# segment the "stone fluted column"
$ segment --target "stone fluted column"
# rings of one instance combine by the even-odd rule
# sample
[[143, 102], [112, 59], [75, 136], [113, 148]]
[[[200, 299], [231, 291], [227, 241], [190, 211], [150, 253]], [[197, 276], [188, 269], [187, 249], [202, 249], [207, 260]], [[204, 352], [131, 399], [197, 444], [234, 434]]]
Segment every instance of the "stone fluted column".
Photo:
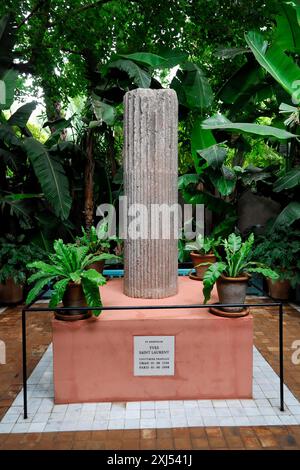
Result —
[[[134, 204], [144, 204], [148, 209], [147, 225], [149, 230], [158, 222], [156, 217], [150, 219], [151, 207], [163, 204], [170, 206], [177, 204], [178, 198], [177, 182], [178, 172], [178, 104], [175, 90], [163, 90], [137, 89], [126, 93], [124, 101], [124, 194], [127, 198], [128, 208]], [[161, 239], [156, 236], [151, 239], [133, 239], [126, 237], [124, 249], [124, 292], [128, 297], [145, 298], [163, 298], [177, 294], [178, 242], [173, 232], [170, 239]], [[133, 220], [128, 216], [128, 225]], [[167, 223], [166, 218], [162, 223]]]

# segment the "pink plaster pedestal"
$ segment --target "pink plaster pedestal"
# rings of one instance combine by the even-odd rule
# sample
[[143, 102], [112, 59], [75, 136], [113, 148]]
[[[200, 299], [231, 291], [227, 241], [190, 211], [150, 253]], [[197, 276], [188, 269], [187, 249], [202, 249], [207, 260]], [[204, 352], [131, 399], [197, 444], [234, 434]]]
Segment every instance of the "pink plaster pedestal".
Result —
[[[53, 321], [54, 388], [55, 394], [55, 403], [73, 403], [80, 402], [203, 399], [252, 398], [253, 319], [251, 315], [243, 318], [228, 319], [212, 315], [207, 309], [159, 310], [105, 311], [97, 318], [73, 322]], [[134, 336], [175, 336], [175, 371], [173, 376], [134, 376]], [[123, 279], [111, 279], [106, 286], [101, 287], [101, 293], [104, 305], [121, 306], [191, 304], [203, 303], [202, 283], [181, 276], [178, 280], [179, 290], [177, 295], [164, 299], [154, 300], [130, 298], [123, 294]], [[211, 302], [218, 301], [215, 292]]]

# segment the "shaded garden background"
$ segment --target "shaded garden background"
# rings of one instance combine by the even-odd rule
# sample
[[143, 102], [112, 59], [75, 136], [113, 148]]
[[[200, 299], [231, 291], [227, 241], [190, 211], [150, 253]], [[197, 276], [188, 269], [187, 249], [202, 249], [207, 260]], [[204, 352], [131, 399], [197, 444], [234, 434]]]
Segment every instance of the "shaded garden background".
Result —
[[299, 134], [299, 110], [297, 98], [300, 76], [299, 62], [300, 38], [298, 3], [281, 1], [187, 0], [161, 1], [109, 0], [96, 1], [62, 0], [14, 1], [0, 5], [0, 78], [6, 83], [7, 101], [1, 104], [0, 145], [0, 174], [1, 234], [22, 234], [25, 241], [33, 241], [44, 249], [51, 249], [53, 240], [59, 236], [71, 242], [83, 226], [88, 229], [94, 224], [96, 207], [103, 202], [115, 202], [122, 191], [122, 139], [123, 97], [126, 91], [138, 87], [171, 87], [176, 90], [179, 101], [179, 187], [182, 200], [193, 203], [204, 203], [207, 210], [207, 231], [218, 226], [221, 234], [227, 234], [239, 225], [239, 202], [243, 194], [249, 192], [270, 201], [273, 226], [297, 226], [300, 218], [299, 185], [299, 141], [290, 134]]

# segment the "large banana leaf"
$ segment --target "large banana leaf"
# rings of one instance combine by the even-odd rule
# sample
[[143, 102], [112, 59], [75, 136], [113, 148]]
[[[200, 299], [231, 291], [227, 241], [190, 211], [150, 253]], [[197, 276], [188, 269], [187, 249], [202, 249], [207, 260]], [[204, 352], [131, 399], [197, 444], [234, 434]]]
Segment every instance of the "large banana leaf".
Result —
[[37, 102], [33, 101], [34, 102], [24, 104], [19, 108], [15, 112], [8, 120], [8, 124], [12, 126], [17, 126], [21, 128], [25, 127], [28, 120], [29, 120], [30, 116], [35, 108], [36, 108]]
[[171, 68], [179, 64], [181, 64], [185, 63], [188, 59], [188, 53], [184, 51], [180, 50], [168, 49], [164, 49], [160, 51], [160, 56], [164, 58], [166, 60], [162, 63], [161, 67]]
[[11, 152], [3, 148], [0, 148], [0, 157], [4, 159], [5, 164], [12, 170], [17, 172], [18, 166], [20, 163], [19, 156], [16, 155], [15, 152]]
[[261, 125], [253, 123], [234, 123], [228, 120], [225, 116], [221, 115], [215, 115], [203, 121], [202, 126], [203, 129], [223, 129], [228, 131], [235, 132], [249, 133], [259, 135], [266, 137], [274, 137], [278, 139], [287, 139], [298, 136], [293, 134], [282, 129], [270, 126], [265, 125]]
[[10, 210], [10, 215], [13, 215], [17, 217], [22, 228], [27, 229], [32, 228], [30, 213], [30, 209], [26, 203], [27, 195], [28, 199], [36, 195], [28, 195], [12, 194], [14, 195], [0, 196], [0, 206], [2, 209], [2, 211], [6, 204]]
[[60, 118], [53, 122], [48, 121], [44, 123], [43, 128], [48, 127], [51, 129], [54, 129], [54, 132], [51, 132], [51, 134], [45, 143], [45, 147], [49, 148], [56, 144], [59, 139], [61, 135], [62, 131], [70, 126], [73, 118], [73, 116], [72, 116], [68, 119]]
[[[100, 123], [103, 121], [108, 125], [110, 126], [114, 123], [116, 116], [116, 111], [114, 107], [102, 101], [97, 95], [93, 94], [92, 97], [92, 103], [94, 112], [96, 116]], [[90, 126], [91, 128], [91, 123]]]
[[4, 141], [7, 144], [13, 146], [21, 147], [22, 145], [22, 141], [16, 136], [12, 127], [6, 124], [1, 124], [0, 127], [0, 139]]
[[199, 176], [196, 174], [183, 174], [185, 175], [181, 175], [178, 179], [178, 189], [181, 190], [185, 189], [185, 188], [191, 184], [197, 184], [199, 181]]
[[208, 166], [212, 167], [214, 169], [221, 167], [226, 157], [227, 153], [227, 149], [219, 144], [215, 144], [198, 152], [205, 160], [206, 161]]
[[283, 49], [275, 43], [266, 49], [266, 44], [262, 35], [256, 32], [250, 32], [245, 35], [247, 43], [251, 49], [257, 60], [264, 69], [273, 76], [273, 77], [291, 96], [295, 91], [295, 82], [300, 79], [300, 69], [293, 59], [287, 55], [285, 53]]
[[118, 56], [122, 58], [131, 60], [132, 61], [140, 63], [144, 65], [149, 66], [153, 68], [157, 68], [163, 66], [167, 62], [165, 58], [154, 54], [153, 53], [137, 52], [138, 53], [126, 54], [128, 55], [119, 54]]
[[217, 189], [222, 196], [227, 196], [231, 194], [235, 188], [236, 183], [237, 179], [235, 173], [229, 168], [224, 165], [222, 165], [221, 170], [220, 172], [211, 172], [209, 176], [211, 181]]
[[151, 77], [148, 72], [147, 72], [134, 62], [132, 60], [124, 59], [120, 59], [110, 63], [108, 67], [111, 68], [116, 68], [123, 71], [127, 73], [137, 86], [141, 88], [149, 88], [151, 81]]
[[67, 219], [71, 208], [72, 200], [69, 191], [69, 187], [68, 180], [65, 174], [62, 164], [56, 156], [50, 155], [46, 147], [39, 142], [32, 138], [29, 138], [24, 141], [24, 146], [30, 161], [46, 198], [51, 205], [55, 214], [62, 219]]
[[275, 221], [272, 228], [274, 229], [279, 227], [282, 226], [288, 226], [295, 222], [295, 221], [300, 219], [300, 202], [293, 201], [288, 204], [282, 211], [278, 216]]
[[286, 175], [280, 178], [275, 182], [274, 186], [274, 190], [275, 192], [279, 192], [286, 189], [290, 189], [296, 186], [300, 185], [300, 167], [297, 167], [287, 172]]
[[191, 150], [194, 163], [195, 169], [198, 174], [201, 173], [201, 169], [199, 156], [197, 152], [200, 150], [205, 149], [212, 146], [212, 145], [216, 144], [216, 141], [211, 130], [206, 130], [202, 128], [202, 119], [198, 117], [195, 121], [191, 134]]
[[182, 85], [184, 89], [187, 101], [188, 106], [193, 109], [193, 108], [197, 108], [202, 110], [208, 108], [212, 104], [213, 98], [213, 93], [210, 85], [204, 73], [199, 66], [193, 63], [186, 63], [183, 68], [184, 73], [184, 79]]
[[14, 46], [16, 33], [16, 27], [15, 29], [14, 19], [12, 11], [7, 14], [0, 19], [0, 79], [3, 79], [3, 76], [8, 69], [10, 69], [13, 61], [13, 56], [12, 51]]
[[253, 88], [262, 82], [265, 73], [258, 63], [254, 63], [254, 58], [253, 61], [249, 61], [246, 63], [231, 76], [219, 91], [217, 95], [224, 103], [229, 104], [233, 104], [237, 102], [241, 103], [241, 102], [245, 103], [249, 101], [250, 98], [253, 94]]
[[117, 54], [116, 58], [128, 59], [146, 66], [154, 68], [170, 68], [187, 61], [188, 57], [188, 53], [176, 50], [165, 50], [159, 55], [151, 53], [141, 52], [134, 53], [125, 55], [126, 54]]
[[283, 3], [280, 6], [280, 15], [276, 16], [276, 21], [277, 25], [273, 39], [274, 43], [283, 50], [298, 53], [300, 53], [300, 30], [299, 23], [297, 17], [297, 11], [300, 15], [300, 5], [296, 6], [296, 2], [293, 7], [291, 4]]
[[173, 78], [170, 84], [170, 88], [175, 90], [176, 92], [179, 104], [186, 107], [189, 107], [187, 101], [186, 95], [183, 86], [183, 82], [185, 74], [179, 67], [176, 74]]
[[6, 110], [10, 108], [13, 103], [16, 84], [17, 78], [17, 73], [15, 70], [11, 69], [6, 72], [2, 78], [2, 80], [0, 83], [0, 110]]

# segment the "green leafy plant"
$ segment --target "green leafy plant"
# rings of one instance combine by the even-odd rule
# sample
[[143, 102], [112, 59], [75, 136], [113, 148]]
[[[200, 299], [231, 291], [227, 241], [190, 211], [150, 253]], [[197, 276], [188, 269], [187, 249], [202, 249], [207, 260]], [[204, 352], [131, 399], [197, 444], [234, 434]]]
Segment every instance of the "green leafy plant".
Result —
[[[218, 214], [233, 214], [240, 190], [247, 185], [254, 191], [256, 181], [261, 188], [261, 180], [264, 184], [263, 189], [268, 191], [267, 185], [273, 182], [273, 177], [277, 177], [277, 169], [271, 167], [265, 172], [266, 163], [270, 156], [279, 162], [274, 149], [282, 152], [281, 141], [289, 139], [286, 152], [295, 159], [298, 165], [299, 143], [297, 138], [299, 134], [299, 106], [292, 106], [282, 103], [278, 109], [283, 97], [287, 99], [286, 92], [293, 97], [293, 103], [299, 103], [297, 81], [300, 75], [300, 68], [297, 59], [300, 41], [299, 15], [300, 9], [296, 2], [280, 2], [276, 15], [272, 32], [266, 30], [264, 33], [248, 32], [245, 37], [249, 49], [235, 49], [236, 54], [246, 54], [244, 64], [221, 86], [212, 104], [208, 105], [205, 113], [197, 114], [193, 110], [191, 138], [191, 150], [198, 179], [181, 181], [183, 199], [189, 203], [204, 203], [213, 213], [214, 223], [219, 222]], [[282, 195], [283, 209], [273, 226], [291, 224], [300, 218], [299, 187], [299, 166], [293, 171], [287, 161], [286, 174], [275, 183], [274, 192], [283, 194], [275, 195], [277, 201]], [[260, 159], [259, 170], [254, 172], [245, 166], [245, 160], [255, 140], [261, 146], [266, 146], [264, 153], [269, 155], [267, 159]], [[223, 136], [234, 155], [232, 167], [229, 166], [224, 150], [218, 143]], [[289, 118], [282, 121], [280, 113], [290, 114]], [[216, 108], [217, 98], [222, 104]], [[174, 85], [179, 83], [175, 76]], [[181, 100], [181, 105], [188, 106]], [[198, 95], [195, 101], [199, 101]]]
[[110, 246], [110, 242], [105, 236], [105, 228], [101, 227], [98, 233], [97, 230], [93, 225], [89, 230], [85, 230], [83, 226], [81, 228], [83, 236], [77, 238], [77, 244], [80, 246], [87, 246], [89, 254], [98, 254], [106, 252], [109, 252]]
[[215, 248], [217, 247], [220, 242], [220, 239], [216, 239], [212, 237], [205, 237], [201, 234], [200, 234], [196, 237], [194, 242], [187, 242], [185, 246], [185, 249], [189, 251], [193, 251], [203, 255], [204, 254], [208, 254], [212, 252], [215, 252]]
[[300, 281], [300, 230], [294, 230], [287, 226], [288, 227], [280, 227], [275, 230], [268, 230], [265, 234], [258, 238], [256, 246], [254, 250], [254, 256], [278, 272], [280, 280], [289, 280], [292, 286], [295, 287]]
[[25, 284], [29, 273], [27, 266], [33, 260], [42, 256], [43, 254], [42, 250], [37, 246], [33, 244], [24, 243], [24, 234], [17, 237], [8, 234], [4, 237], [0, 238], [0, 283], [3, 283], [10, 278], [12, 278], [16, 284]]
[[[205, 273], [203, 281], [203, 285], [204, 303], [205, 303], [209, 300], [212, 289], [218, 278], [222, 275], [233, 278], [246, 275], [253, 272], [259, 273], [265, 276], [275, 280], [279, 278], [279, 274], [266, 265], [259, 262], [254, 261], [253, 253], [254, 237], [253, 232], [249, 235], [248, 239], [243, 242], [240, 236], [233, 233], [226, 239], [223, 239], [221, 243], [224, 249], [224, 256], [218, 256], [219, 260], [209, 266]], [[211, 263], [202, 263], [206, 265]]]
[[[38, 270], [27, 279], [29, 283], [35, 283], [33, 287], [28, 294], [26, 301], [27, 305], [32, 302], [49, 282], [53, 282], [53, 292], [49, 304], [49, 308], [55, 308], [62, 300], [65, 292], [69, 283], [81, 284], [83, 289], [87, 305], [93, 307], [101, 307], [102, 305], [99, 289], [99, 286], [104, 285], [106, 281], [105, 277], [93, 269], [87, 269], [92, 263], [106, 259], [109, 254], [103, 253], [99, 255], [88, 254], [89, 249], [85, 246], [80, 247], [73, 244], [65, 244], [59, 239], [54, 242], [54, 253], [49, 255], [49, 262], [37, 261], [28, 264], [28, 268]], [[94, 309], [93, 314], [97, 317], [101, 312]]]
[[267, 125], [263, 125], [254, 123], [240, 123], [232, 122], [222, 115], [218, 114], [204, 120], [201, 127], [205, 130], [216, 129], [226, 130], [232, 132], [239, 132], [253, 134], [266, 137], [270, 136], [279, 139], [283, 139], [296, 138], [297, 136], [283, 129], [281, 129]]
[[216, 144], [198, 151], [198, 174], [186, 174], [179, 177], [178, 182], [178, 186], [185, 201], [194, 204], [203, 204], [214, 213], [218, 215], [223, 223], [228, 217], [231, 222], [235, 216], [236, 206], [240, 195], [245, 189], [252, 188], [255, 190], [258, 182], [269, 185], [269, 181], [272, 177], [272, 172], [268, 170], [251, 165], [243, 167], [234, 164], [230, 155], [230, 149], [225, 144]]
[[[298, 82], [300, 74], [299, 62], [297, 58], [300, 50], [300, 33], [299, 20], [300, 8], [297, 2], [281, 2], [279, 10], [279, 14], [276, 19], [276, 27], [270, 45], [266, 37], [260, 33], [251, 31], [245, 35], [247, 43], [261, 67], [279, 84], [281, 94], [283, 90], [292, 98], [293, 104], [298, 104], [297, 108], [286, 103], [281, 103], [279, 109], [279, 114], [289, 114], [289, 118], [285, 119], [284, 123], [295, 134], [299, 135], [299, 89]], [[285, 206], [274, 222], [273, 229], [281, 228], [287, 225], [291, 225], [296, 221], [300, 219], [300, 205], [298, 198], [300, 180], [299, 175], [299, 167], [297, 164], [297, 156], [299, 152], [299, 142], [293, 140], [289, 147], [286, 170], [274, 184], [274, 191], [277, 193], [283, 192], [283, 200]], [[294, 169], [291, 165], [296, 163]]]
[[[76, 242], [78, 246], [86, 246], [88, 249], [88, 254], [98, 255], [102, 253], [107, 253], [107, 257], [102, 259], [111, 260], [118, 260], [121, 249], [122, 241], [116, 236], [112, 236], [108, 235], [108, 224], [109, 223], [105, 222], [99, 225], [96, 229], [93, 225], [89, 230], [85, 230], [82, 226], [82, 236], [77, 238]], [[113, 249], [117, 254], [110, 254]]]
[[[16, 110], [8, 119], [3, 112], [0, 112], [0, 152], [5, 166], [10, 173], [15, 178], [11, 178], [16, 185], [16, 177], [21, 169], [27, 175], [33, 172], [42, 190], [43, 194], [39, 194], [40, 199], [43, 196], [48, 202], [56, 216], [63, 220], [67, 219], [69, 215], [72, 203], [67, 176], [66, 176], [58, 146], [53, 144], [55, 140], [53, 136], [49, 137], [44, 145], [33, 137], [28, 127], [28, 121], [37, 104], [36, 102], [30, 102], [23, 105]], [[24, 185], [24, 174], [23, 179], [19, 182], [19, 186]], [[30, 166], [28, 169], [28, 162]]]

